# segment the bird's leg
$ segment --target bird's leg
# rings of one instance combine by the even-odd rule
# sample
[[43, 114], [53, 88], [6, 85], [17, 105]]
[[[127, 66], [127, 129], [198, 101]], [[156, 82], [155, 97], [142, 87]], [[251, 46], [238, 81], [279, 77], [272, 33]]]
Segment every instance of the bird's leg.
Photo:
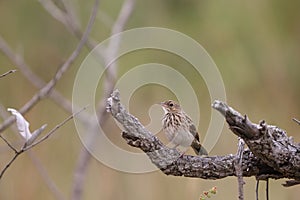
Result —
[[182, 158], [182, 156], [186, 153], [184, 152], [183, 152], [179, 149], [176, 148], [181, 145], [177, 144], [175, 144], [175, 145], [172, 149], [176, 150], [180, 152], [180, 156], [177, 158]]

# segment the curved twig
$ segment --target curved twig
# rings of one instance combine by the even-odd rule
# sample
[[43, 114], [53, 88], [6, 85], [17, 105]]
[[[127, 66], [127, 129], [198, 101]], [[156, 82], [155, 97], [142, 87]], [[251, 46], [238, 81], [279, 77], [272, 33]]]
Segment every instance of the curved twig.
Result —
[[2, 78], [12, 73], [14, 73], [18, 70], [10, 70], [0, 75], [0, 78]]

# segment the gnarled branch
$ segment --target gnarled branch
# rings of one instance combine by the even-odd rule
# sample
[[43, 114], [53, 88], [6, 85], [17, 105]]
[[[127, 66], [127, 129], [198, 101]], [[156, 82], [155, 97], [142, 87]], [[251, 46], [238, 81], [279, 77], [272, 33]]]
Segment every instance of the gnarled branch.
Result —
[[[265, 180], [269, 178], [279, 179], [280, 178], [300, 179], [299, 172], [299, 155], [300, 149], [298, 145], [293, 143], [291, 138], [287, 137], [284, 131], [274, 126], [267, 125], [264, 121], [258, 125], [251, 122], [246, 116], [244, 117], [239, 113], [224, 103], [216, 100], [212, 107], [221, 112], [225, 117], [227, 122], [234, 133], [243, 139], [250, 149], [245, 150], [242, 155], [241, 168], [243, 176], [246, 177], [255, 176], [256, 178]], [[120, 102], [119, 93], [116, 89], [107, 101], [107, 110], [111, 113], [113, 117], [123, 125], [124, 129], [122, 136], [127, 142], [131, 146], [139, 148], [145, 152], [149, 158], [161, 171], [167, 175], [181, 176], [208, 179], [220, 179], [229, 176], [236, 176], [236, 172], [234, 164], [236, 161], [236, 155], [214, 156], [203, 157], [187, 155], [180, 156], [181, 154], [175, 149], [167, 148], [159, 139], [146, 129], [135, 117], [128, 113]]]
[[230, 129], [239, 137], [243, 138], [249, 148], [253, 153], [257, 157], [263, 161], [263, 162], [277, 171], [283, 174], [283, 176], [287, 178], [300, 179], [300, 145], [293, 141], [292, 137], [288, 137], [285, 131], [275, 126], [271, 125], [267, 125], [265, 121], [262, 120], [259, 124], [255, 124], [250, 121], [246, 115], [244, 117], [236, 111], [224, 103], [219, 101], [214, 101], [213, 107], [219, 111], [225, 116], [226, 120], [229, 125]]

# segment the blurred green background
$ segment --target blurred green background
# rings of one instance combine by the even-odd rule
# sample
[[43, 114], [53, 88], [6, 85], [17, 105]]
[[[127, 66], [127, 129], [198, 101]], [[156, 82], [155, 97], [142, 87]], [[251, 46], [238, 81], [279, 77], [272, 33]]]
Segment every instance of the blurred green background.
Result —
[[[300, 118], [300, 67], [300, 22], [300, 1], [231, 1], [167, 0], [163, 1], [155, 0], [150, 1], [140, 0], [135, 3], [134, 9], [125, 29], [148, 26], [157, 26], [173, 29], [188, 35], [200, 43], [205, 48], [217, 65], [222, 75], [225, 84], [228, 103], [243, 114], [247, 114], [254, 123], [264, 118], [268, 124], [274, 124], [286, 130], [289, 136], [293, 136], [296, 142], [300, 141], [299, 127], [290, 119], [294, 117]], [[65, 61], [79, 42], [62, 24], [50, 16], [38, 1], [0, 1], [0, 34], [15, 51], [22, 55], [33, 71], [45, 81], [49, 81], [61, 64]], [[6, 173], [0, 182], [0, 199], [55, 199], [45, 180], [45, 175], [52, 180], [66, 200], [70, 198], [75, 167], [82, 145], [72, 122], [70, 122], [49, 139], [16, 160]], [[166, 176], [159, 171], [145, 174], [128, 174], [111, 169], [93, 159], [89, 165], [82, 199], [198, 199], [203, 191], [217, 185], [218, 194], [211, 199], [237, 199], [237, 178], [231, 177], [215, 181], [178, 177]], [[201, 108], [201, 121], [198, 129], [203, 132], [207, 129], [210, 117], [210, 99], [205, 84], [194, 78], [193, 69], [180, 59], [166, 53], [148, 50], [143, 52], [137, 52], [120, 59], [118, 73], [119, 77], [135, 65], [150, 62], [164, 63], [180, 71], [191, 81], [195, 90], [199, 91], [198, 95]], [[0, 80], [1, 103], [5, 108], [12, 107], [20, 109], [38, 90], [18, 72]], [[136, 91], [130, 102], [130, 111], [146, 124], [150, 121], [146, 113], [151, 105], [164, 99], [175, 97], [165, 88], [156, 85], [145, 86]], [[48, 130], [70, 115], [50, 100], [46, 99], [42, 101], [24, 116], [30, 122], [32, 130], [47, 122]], [[123, 2], [119, 0], [105, 0], [100, 2], [100, 9], [91, 36], [99, 42], [109, 37], [112, 25], [118, 15]], [[78, 68], [89, 51], [86, 47], [70, 69], [55, 88], [71, 101], [73, 83]], [[236, 150], [237, 138], [225, 126], [217, 144], [210, 154], [215, 155], [234, 154]], [[285, 180], [270, 180], [270, 199], [299, 199], [300, 187], [284, 188], [280, 185]], [[69, 1], [73, 6], [83, 30], [86, 25], [94, 1]], [[110, 118], [105, 128], [111, 131], [109, 136], [113, 142], [129, 150], [138, 151], [127, 146], [120, 136], [120, 132]], [[1, 141], [0, 146], [0, 166], [2, 169], [14, 153]], [[255, 178], [245, 178], [245, 199], [255, 199]], [[4, 54], [0, 53], [0, 73], [16, 68]], [[21, 140], [12, 129], [7, 129], [2, 134], [18, 148]], [[259, 189], [261, 200], [265, 197], [264, 182]], [[102, 98], [100, 89], [98, 98]]]

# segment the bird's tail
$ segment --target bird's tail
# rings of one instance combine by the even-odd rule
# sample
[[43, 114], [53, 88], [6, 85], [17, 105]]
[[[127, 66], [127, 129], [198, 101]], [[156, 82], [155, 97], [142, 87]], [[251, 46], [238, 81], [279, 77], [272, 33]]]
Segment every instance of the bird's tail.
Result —
[[195, 140], [194, 140], [191, 145], [191, 146], [196, 154], [200, 156], [204, 155], [208, 155], [208, 153], [206, 149], [201, 145], [199, 141]]

